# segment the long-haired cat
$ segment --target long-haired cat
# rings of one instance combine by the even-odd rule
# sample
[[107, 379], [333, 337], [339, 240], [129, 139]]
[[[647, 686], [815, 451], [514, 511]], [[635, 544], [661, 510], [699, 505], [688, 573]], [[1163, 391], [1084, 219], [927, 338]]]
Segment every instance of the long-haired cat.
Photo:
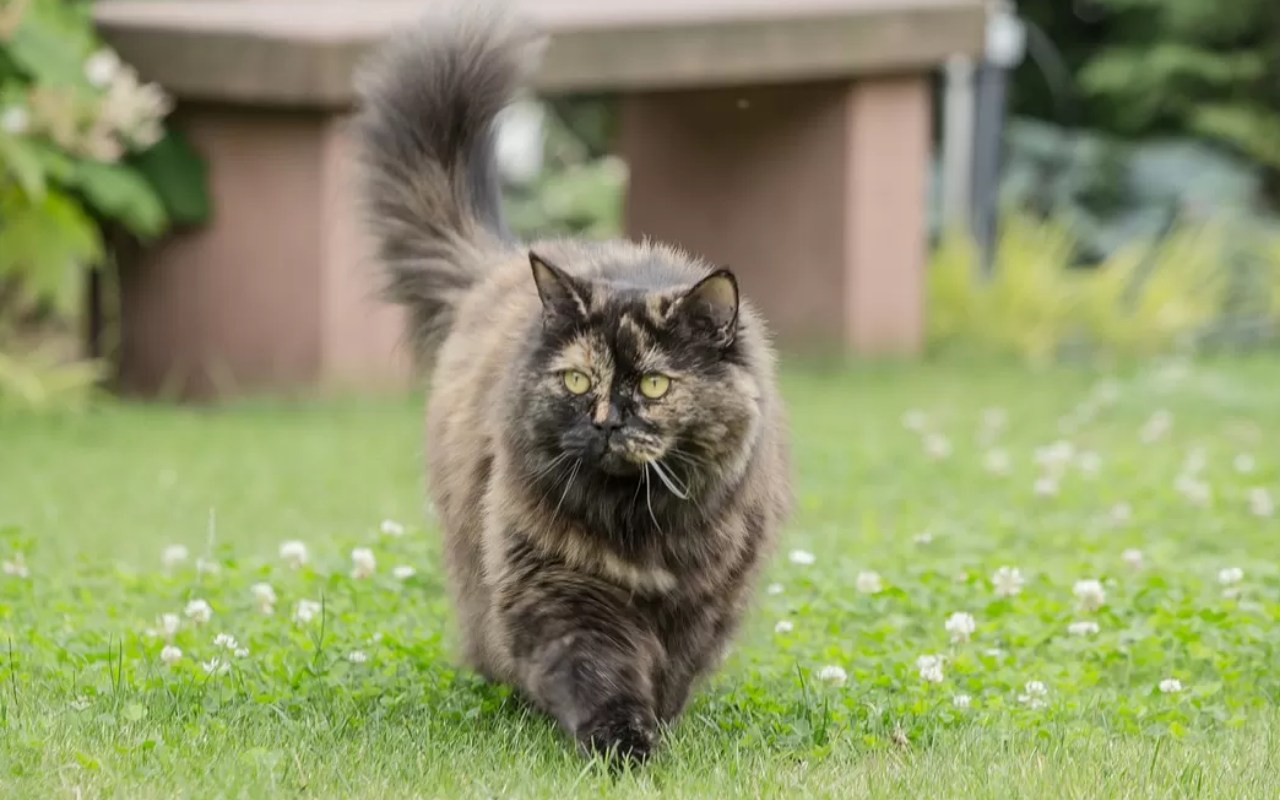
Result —
[[783, 413], [764, 323], [740, 294], [734, 275], [671, 247], [648, 243], [557, 240], [521, 245], [504, 228], [491, 140], [494, 119], [533, 68], [543, 45], [541, 35], [502, 5], [467, 3], [433, 11], [421, 25], [394, 37], [361, 76], [357, 128], [369, 217], [386, 270], [389, 297], [409, 308], [414, 345], [431, 369], [426, 438], [430, 491], [444, 530], [446, 562], [468, 663], [490, 679], [510, 683], [557, 720], [586, 749], [643, 760], [655, 745], [660, 726], [679, 716], [695, 681], [718, 663], [748, 601], [753, 581], [789, 506], [790, 491]]

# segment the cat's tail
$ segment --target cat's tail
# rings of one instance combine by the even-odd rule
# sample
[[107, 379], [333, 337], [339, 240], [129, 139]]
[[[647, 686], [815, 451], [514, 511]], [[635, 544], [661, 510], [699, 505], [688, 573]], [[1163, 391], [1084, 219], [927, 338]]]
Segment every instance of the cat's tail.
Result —
[[512, 240], [501, 215], [499, 184], [492, 143], [494, 120], [535, 66], [545, 40], [535, 28], [512, 12], [507, 3], [454, 0], [432, 9], [414, 28], [393, 36], [368, 63], [356, 82], [360, 111], [355, 122], [366, 210], [385, 274], [385, 296], [409, 309], [412, 342], [418, 357], [428, 358], [449, 330], [458, 301]]

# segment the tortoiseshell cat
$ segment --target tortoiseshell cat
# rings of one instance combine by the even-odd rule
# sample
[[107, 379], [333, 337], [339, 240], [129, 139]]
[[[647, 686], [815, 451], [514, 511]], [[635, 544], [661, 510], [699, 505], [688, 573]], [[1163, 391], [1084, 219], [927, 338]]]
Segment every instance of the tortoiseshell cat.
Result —
[[503, 225], [491, 142], [493, 121], [535, 64], [543, 38], [503, 6], [470, 4], [435, 11], [421, 26], [395, 37], [361, 77], [358, 131], [370, 220], [388, 276], [388, 294], [412, 314], [414, 345], [432, 370], [426, 441], [430, 490], [444, 529], [446, 562], [468, 663], [490, 679], [510, 683], [557, 720], [586, 749], [643, 761], [656, 744], [659, 726], [679, 716], [695, 680], [717, 664], [748, 602], [754, 578], [789, 507], [789, 471], [783, 413], [763, 321], [740, 296], [734, 276], [670, 247], [650, 243], [550, 241], [521, 246]]

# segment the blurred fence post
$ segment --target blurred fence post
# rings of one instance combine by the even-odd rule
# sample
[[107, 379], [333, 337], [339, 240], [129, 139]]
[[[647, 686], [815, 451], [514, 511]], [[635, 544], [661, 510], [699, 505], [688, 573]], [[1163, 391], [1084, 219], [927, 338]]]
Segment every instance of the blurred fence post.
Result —
[[942, 224], [945, 232], [968, 228], [972, 217], [971, 210], [975, 113], [974, 83], [975, 65], [972, 56], [958, 54], [948, 59], [945, 68], [942, 156]]
[[1006, 115], [1007, 90], [1010, 71], [1022, 60], [1025, 50], [1025, 30], [1010, 0], [992, 0], [987, 21], [985, 57], [977, 69], [972, 188], [972, 232], [979, 249], [983, 273], [990, 276], [994, 263], [998, 234], [998, 211], [1004, 124]]

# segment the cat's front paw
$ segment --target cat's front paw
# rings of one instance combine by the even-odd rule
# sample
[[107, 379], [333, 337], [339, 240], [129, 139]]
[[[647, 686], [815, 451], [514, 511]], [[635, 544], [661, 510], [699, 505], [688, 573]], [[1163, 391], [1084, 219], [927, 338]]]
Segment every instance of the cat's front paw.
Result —
[[658, 727], [655, 715], [644, 703], [624, 698], [618, 698], [608, 702], [581, 726], [576, 733], [579, 744], [587, 754], [599, 754], [616, 764], [626, 762], [639, 764], [647, 760], [657, 745]]

